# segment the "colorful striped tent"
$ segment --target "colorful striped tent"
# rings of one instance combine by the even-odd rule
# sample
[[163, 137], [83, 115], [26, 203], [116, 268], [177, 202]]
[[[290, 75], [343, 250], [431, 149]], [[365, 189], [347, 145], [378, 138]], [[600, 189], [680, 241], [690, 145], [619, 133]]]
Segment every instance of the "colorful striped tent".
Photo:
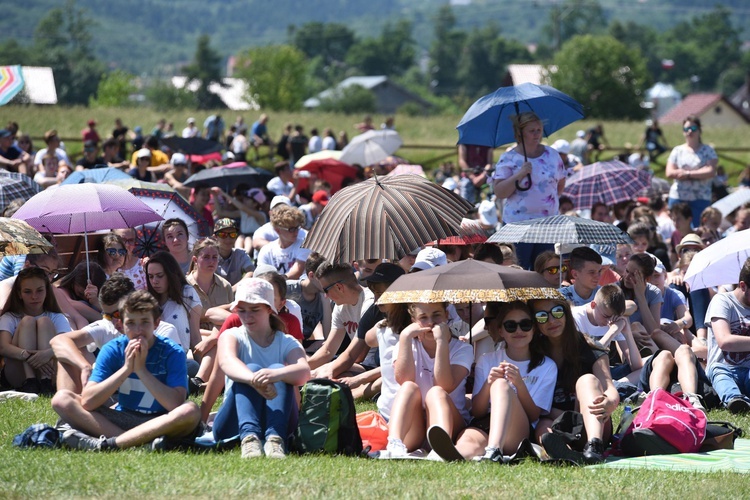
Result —
[[15, 95], [19, 93], [24, 86], [24, 79], [22, 73], [22, 69], [20, 65], [13, 66], [4, 66], [0, 67], [0, 105], [6, 105]]

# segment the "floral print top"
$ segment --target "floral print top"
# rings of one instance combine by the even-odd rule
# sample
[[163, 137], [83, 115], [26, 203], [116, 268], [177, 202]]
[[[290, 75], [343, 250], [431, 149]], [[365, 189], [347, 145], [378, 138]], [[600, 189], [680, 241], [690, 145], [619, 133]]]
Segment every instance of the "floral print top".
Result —
[[[503, 217], [503, 222], [508, 223], [540, 218], [558, 214], [558, 185], [559, 181], [566, 178], [566, 172], [564, 164], [558, 152], [545, 145], [543, 154], [536, 158], [527, 159], [532, 163], [531, 188], [525, 192], [517, 190], [509, 197], [504, 200]], [[521, 169], [524, 162], [524, 156], [512, 149], [501, 156], [496, 165], [496, 170], [492, 177], [495, 182], [509, 178]], [[518, 182], [523, 187], [527, 186], [528, 178], [524, 178]]]
[[[703, 143], [698, 150], [694, 151], [684, 144], [675, 147], [668, 158], [668, 162], [672, 162], [677, 168], [690, 171], [693, 171], [703, 167], [711, 160], [718, 158], [714, 148]], [[671, 186], [669, 194], [669, 198], [676, 199], [682, 201], [711, 200], [711, 192], [712, 178], [703, 180], [687, 179], [679, 180], [675, 180]]]

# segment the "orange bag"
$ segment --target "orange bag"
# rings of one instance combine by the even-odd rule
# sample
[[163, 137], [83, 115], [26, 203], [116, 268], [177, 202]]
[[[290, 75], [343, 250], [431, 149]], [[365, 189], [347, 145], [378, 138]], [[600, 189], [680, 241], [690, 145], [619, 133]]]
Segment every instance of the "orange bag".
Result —
[[371, 446], [370, 451], [378, 451], [386, 449], [389, 434], [388, 425], [384, 418], [376, 411], [366, 411], [361, 413], [357, 414], [356, 419], [362, 441], [363, 447]]

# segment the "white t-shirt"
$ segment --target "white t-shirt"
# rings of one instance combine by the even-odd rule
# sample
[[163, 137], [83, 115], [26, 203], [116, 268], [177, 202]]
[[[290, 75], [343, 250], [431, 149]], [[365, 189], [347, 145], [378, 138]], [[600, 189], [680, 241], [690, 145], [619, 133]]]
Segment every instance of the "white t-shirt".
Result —
[[[256, 238], [262, 239], [271, 242], [278, 239], [278, 234], [275, 230], [270, 222], [268, 222], [256, 230], [253, 235], [255, 239]], [[301, 228], [298, 234], [297, 241], [301, 243], [305, 238], [307, 234], [306, 230]]]
[[[112, 322], [107, 320], [102, 319], [94, 322], [82, 328], [92, 337], [95, 345], [93, 349], [89, 348], [92, 352], [97, 348], [101, 349], [103, 345], [123, 334], [117, 330]], [[153, 333], [156, 335], [167, 338], [179, 344], [180, 340], [175, 327], [171, 324], [165, 321], [161, 321]]]
[[[412, 339], [412, 351], [415, 362], [415, 383], [419, 386], [423, 402], [428, 391], [435, 385], [434, 378], [434, 358], [430, 357], [419, 340]], [[449, 346], [449, 358], [451, 366], [456, 365], [464, 367], [470, 372], [474, 358], [473, 347], [452, 337]], [[451, 399], [465, 421], [469, 421], [470, 417], [465, 390], [466, 379], [465, 377], [450, 394]], [[396, 344], [392, 358], [393, 364], [398, 358], [400, 344]]]
[[[56, 334], [67, 332], [71, 331], [71, 327], [69, 322], [65, 315], [61, 313], [51, 312], [46, 311], [35, 317], [36, 319], [44, 317], [49, 318], [54, 325]], [[20, 322], [24, 315], [17, 315], [13, 313], [7, 313], [0, 316], [0, 331], [8, 331], [12, 338]]]
[[336, 150], [337, 144], [336, 145], [336, 141], [333, 137], [327, 136], [322, 139], [322, 149], [325, 150]]
[[278, 239], [269, 243], [261, 248], [258, 254], [257, 263], [258, 266], [265, 264], [270, 265], [277, 269], [280, 274], [285, 274], [289, 272], [294, 264], [298, 261], [304, 263], [311, 253], [311, 249], [301, 248], [301, 242], [298, 237], [293, 244], [286, 248], [281, 248], [280, 243]]
[[731, 367], [741, 367], [750, 368], [750, 352], [728, 352], [721, 349], [716, 341], [711, 322], [714, 318], [727, 320], [732, 335], [747, 336], [750, 331], [750, 309], [739, 302], [732, 291], [715, 295], [710, 302], [705, 318], [708, 329], [708, 350], [707, 363], [709, 371], [715, 365], [727, 365]]
[[[551, 408], [557, 376], [557, 367], [553, 360], [545, 356], [542, 363], [529, 372], [529, 360], [517, 361], [510, 358], [505, 349], [505, 342], [499, 342], [496, 347], [495, 351], [484, 354], [476, 365], [475, 370], [475, 382], [473, 390], [473, 397], [477, 395], [486, 383], [490, 370], [503, 362], [508, 362], [518, 367], [529, 394], [536, 405], [542, 410], [542, 414], [548, 414]], [[531, 424], [536, 426], [536, 421]]]
[[284, 183], [278, 176], [271, 179], [267, 184], [267, 189], [272, 192], [276, 195], [284, 196], [288, 197], [294, 188], [294, 184], [290, 182]]
[[[571, 308], [573, 318], [579, 331], [588, 335], [598, 340], [608, 332], [610, 326], [596, 326], [588, 318], [587, 312], [590, 308], [589, 304], [581, 306], [575, 306]], [[611, 340], [616, 341], [625, 341], [626, 339], [622, 333], [619, 333]]]
[[381, 370], [381, 394], [377, 401], [378, 410], [383, 417], [388, 421], [390, 417], [390, 412], [400, 384], [396, 382], [393, 364], [393, 355], [394, 349], [398, 343], [399, 336], [393, 333], [390, 327], [383, 326], [378, 324], [376, 330]]
[[[257, 364], [262, 367], [266, 368], [274, 364], [285, 364], [286, 357], [296, 348], [302, 349], [301, 344], [294, 338], [279, 331], [275, 332], [274, 339], [270, 345], [266, 347], [262, 347], [255, 343], [247, 333], [244, 325], [226, 330], [223, 335], [232, 335], [238, 342], [238, 350], [237, 355], [240, 360], [247, 365], [251, 363]], [[225, 380], [225, 391], [229, 390], [233, 382], [228, 376]]]
[[180, 305], [170, 299], [166, 303], [162, 305], [162, 315], [163, 320], [174, 325], [177, 331], [179, 345], [186, 351], [190, 348], [190, 333], [189, 311], [197, 306], [201, 308], [201, 303], [199, 295], [191, 285], [186, 285], [183, 288], [183, 299], [185, 306]]
[[317, 135], [310, 137], [308, 144], [308, 153], [315, 153], [321, 151], [323, 148], [322, 143], [322, 139]]
[[331, 321], [331, 329], [344, 329], [349, 337], [352, 338], [356, 335], [362, 312], [366, 310], [362, 307], [366, 299], [366, 295], [364, 291], [360, 294], [356, 305], [336, 305], [333, 310]]

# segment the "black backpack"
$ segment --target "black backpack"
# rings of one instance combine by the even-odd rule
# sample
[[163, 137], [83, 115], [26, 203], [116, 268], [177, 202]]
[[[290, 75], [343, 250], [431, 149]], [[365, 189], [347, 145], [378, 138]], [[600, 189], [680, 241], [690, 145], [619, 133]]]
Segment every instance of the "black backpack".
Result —
[[356, 410], [350, 388], [344, 384], [326, 379], [314, 379], [307, 382], [301, 390], [301, 404], [298, 425], [292, 438], [291, 449], [301, 454], [306, 453], [320, 452], [332, 454], [359, 455], [363, 452], [362, 442], [356, 420]]

